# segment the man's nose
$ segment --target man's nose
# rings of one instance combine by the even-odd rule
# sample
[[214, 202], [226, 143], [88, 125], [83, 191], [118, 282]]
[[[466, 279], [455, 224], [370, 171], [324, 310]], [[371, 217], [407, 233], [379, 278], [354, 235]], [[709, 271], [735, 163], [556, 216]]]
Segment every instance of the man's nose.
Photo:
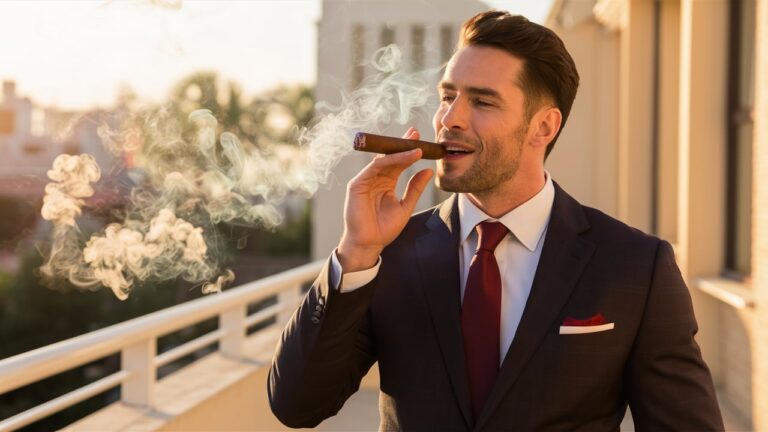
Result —
[[449, 106], [442, 116], [441, 121], [442, 126], [447, 129], [453, 129], [466, 130], [468, 125], [468, 111], [462, 102], [457, 99]]

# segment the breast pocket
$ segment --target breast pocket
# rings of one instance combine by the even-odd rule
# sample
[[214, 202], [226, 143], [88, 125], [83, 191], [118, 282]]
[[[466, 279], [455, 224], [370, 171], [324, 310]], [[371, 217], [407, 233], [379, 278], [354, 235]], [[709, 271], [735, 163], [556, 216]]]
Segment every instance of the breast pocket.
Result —
[[584, 384], [606, 378], [610, 375], [620, 374], [627, 357], [627, 344], [622, 340], [621, 335], [616, 328], [599, 332], [566, 334], [559, 334], [559, 327], [549, 332], [542, 346], [540, 354], [549, 371], [558, 377], [558, 381], [565, 383], [579, 383]]

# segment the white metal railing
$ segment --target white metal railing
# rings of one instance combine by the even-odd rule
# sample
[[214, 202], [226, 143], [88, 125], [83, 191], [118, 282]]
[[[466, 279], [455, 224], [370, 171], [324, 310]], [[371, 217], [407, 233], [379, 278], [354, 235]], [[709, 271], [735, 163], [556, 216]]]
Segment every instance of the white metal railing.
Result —
[[[121, 386], [121, 401], [149, 408], [154, 405], [154, 389], [158, 368], [215, 342], [219, 342], [219, 351], [233, 357], [243, 357], [247, 329], [272, 317], [277, 317], [278, 322], [286, 322], [300, 299], [302, 285], [316, 277], [324, 264], [321, 260], [227, 290], [217, 295], [205, 297], [18, 355], [0, 361], [0, 395], [24, 386], [116, 353], [121, 352], [121, 370], [85, 386], [1, 421], [0, 431], [15, 430], [117, 386]], [[160, 355], [156, 354], [157, 338], [208, 319], [219, 316], [219, 329], [187, 342]], [[278, 303], [247, 316], [247, 306], [275, 295], [279, 296]]]

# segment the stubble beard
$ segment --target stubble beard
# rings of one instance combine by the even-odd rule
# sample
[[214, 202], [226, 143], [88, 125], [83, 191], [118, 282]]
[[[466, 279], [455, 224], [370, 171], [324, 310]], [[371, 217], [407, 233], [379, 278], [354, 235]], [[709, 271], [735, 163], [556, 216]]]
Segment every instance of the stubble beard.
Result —
[[[444, 172], [438, 174], [435, 181], [437, 187], [447, 192], [482, 194], [492, 193], [495, 188], [513, 178], [516, 174], [519, 168], [524, 139], [528, 129], [527, 124], [521, 124], [504, 143], [496, 140], [487, 143], [480, 140], [480, 145], [474, 147], [482, 150], [472, 164], [462, 175], [452, 178], [446, 175], [451, 172], [450, 164], [444, 167]], [[511, 157], [502, 157], [502, 145], [515, 145], [515, 151]]]

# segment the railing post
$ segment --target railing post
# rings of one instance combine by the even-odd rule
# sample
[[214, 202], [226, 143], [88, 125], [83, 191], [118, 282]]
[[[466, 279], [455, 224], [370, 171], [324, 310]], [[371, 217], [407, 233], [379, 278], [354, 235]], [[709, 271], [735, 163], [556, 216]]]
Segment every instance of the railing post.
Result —
[[281, 291], [278, 295], [278, 303], [284, 308], [277, 316], [277, 323], [281, 325], [286, 325], [295, 311], [298, 304], [301, 299], [301, 283], [289, 289]]
[[121, 352], [121, 359], [122, 369], [130, 373], [129, 377], [122, 385], [121, 391], [122, 395], [121, 399], [124, 403], [149, 407], [153, 407], [155, 394], [154, 389], [156, 378], [156, 368], [155, 364], [156, 352], [156, 339], [154, 337], [137, 342], [132, 345], [125, 347]]
[[223, 312], [219, 317], [219, 327], [226, 332], [220, 342], [220, 351], [226, 355], [239, 358], [244, 355], [245, 328], [245, 322], [247, 311], [247, 305], [243, 304]]

